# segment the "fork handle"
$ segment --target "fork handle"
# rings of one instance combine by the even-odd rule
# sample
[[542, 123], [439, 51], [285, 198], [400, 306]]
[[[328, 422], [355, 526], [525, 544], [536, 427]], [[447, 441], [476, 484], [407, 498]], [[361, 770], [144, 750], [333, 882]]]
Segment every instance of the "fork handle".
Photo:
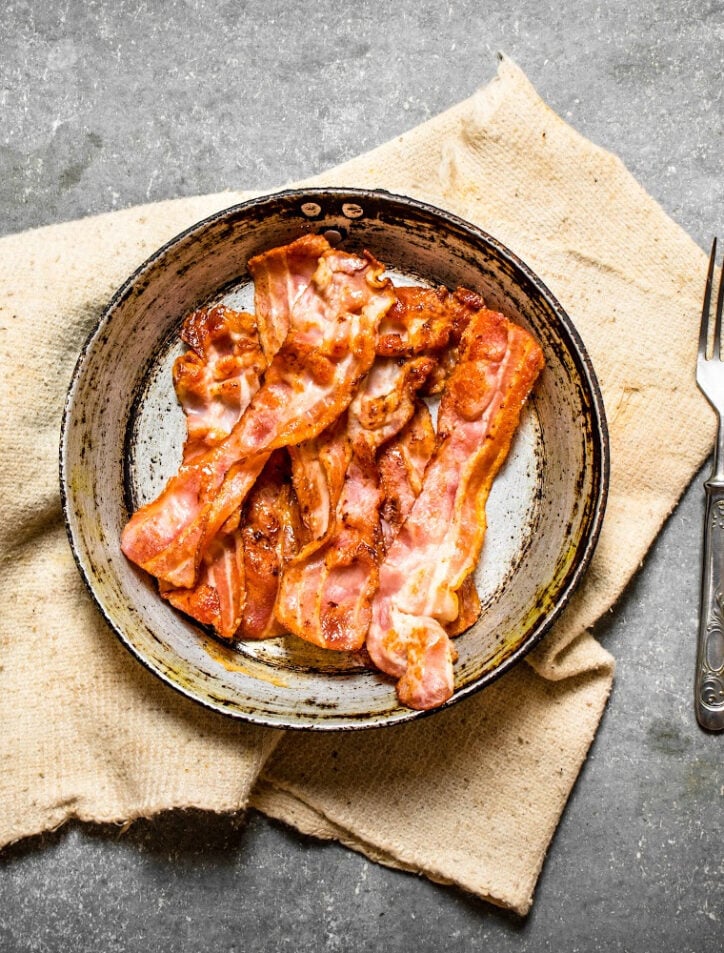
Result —
[[702, 727], [711, 731], [724, 730], [724, 481], [714, 478], [705, 483], [706, 498], [704, 536], [704, 553], [695, 685], [695, 708], [697, 720]]

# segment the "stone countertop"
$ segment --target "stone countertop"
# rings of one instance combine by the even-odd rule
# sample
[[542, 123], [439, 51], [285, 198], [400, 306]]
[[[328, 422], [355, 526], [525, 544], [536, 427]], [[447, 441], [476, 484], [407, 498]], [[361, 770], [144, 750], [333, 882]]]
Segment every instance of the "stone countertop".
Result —
[[[10, 0], [4, 6], [1, 46], [0, 231], [5, 233], [159, 199], [239, 188], [270, 189], [323, 170], [398, 135], [461, 100], [494, 76], [498, 49], [516, 60], [551, 107], [588, 138], [616, 153], [665, 210], [704, 248], [724, 225], [723, 125], [724, 8], [719, 0], [647, 0], [640, 4], [591, 0], [432, 3], [427, 0], [341, 2], [170, 0], [98, 0]], [[689, 489], [621, 601], [594, 631], [618, 661], [617, 678], [607, 712], [549, 851], [531, 914], [522, 920], [453, 889], [376, 865], [338, 845], [316, 842], [256, 814], [235, 818], [173, 813], [120, 830], [73, 824], [0, 853], [0, 952], [30, 951], [275, 951], [448, 950], [541, 951], [696, 953], [720, 948], [724, 915], [722, 736], [707, 736], [696, 727], [691, 703], [703, 503], [700, 475]]]

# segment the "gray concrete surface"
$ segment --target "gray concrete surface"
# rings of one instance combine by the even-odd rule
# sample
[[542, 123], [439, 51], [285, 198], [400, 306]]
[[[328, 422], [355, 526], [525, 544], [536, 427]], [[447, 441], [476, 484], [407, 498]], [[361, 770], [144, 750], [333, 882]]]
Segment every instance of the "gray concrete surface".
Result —
[[[497, 49], [516, 60], [553, 108], [582, 133], [620, 155], [638, 179], [702, 247], [724, 230], [723, 105], [724, 7], [720, 0], [649, 0], [638, 4], [589, 0], [433, 3], [426, 0], [332, 2], [213, 2], [209, 0], [36, 0], [6, 3], [0, 21], [0, 231], [4, 233], [151, 200], [230, 188], [268, 188], [323, 169], [386, 140], [458, 101], [494, 75]], [[695, 725], [690, 703], [703, 505], [697, 478], [618, 606], [598, 625], [597, 634], [618, 659], [617, 683], [603, 723], [552, 845], [531, 914], [523, 921], [457, 891], [375, 865], [337, 845], [316, 843], [259, 816], [228, 818], [173, 814], [133, 825], [128, 831], [74, 825], [0, 852], [0, 951], [274, 951], [449, 950], [710, 953], [723, 947], [724, 885], [722, 822], [724, 737], [705, 736]]]

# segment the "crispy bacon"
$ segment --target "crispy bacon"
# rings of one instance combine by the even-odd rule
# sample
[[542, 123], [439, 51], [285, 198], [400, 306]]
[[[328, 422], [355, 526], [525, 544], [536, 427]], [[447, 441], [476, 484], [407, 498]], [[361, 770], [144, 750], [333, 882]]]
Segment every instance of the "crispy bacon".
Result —
[[239, 626], [245, 593], [244, 562], [244, 552], [241, 532], [221, 534], [213, 539], [203, 558], [198, 581], [191, 588], [174, 588], [162, 580], [159, 581], [159, 589], [163, 597], [176, 608], [205, 625], [212, 626], [221, 637], [231, 640]]
[[240, 532], [243, 540], [246, 598], [244, 603], [241, 623], [235, 634], [237, 638], [264, 639], [280, 634], [283, 630], [275, 618], [274, 611], [283, 565], [297, 553], [301, 531], [298, 507], [290, 479], [288, 454], [283, 450], [278, 450], [272, 455], [246, 501]]
[[471, 317], [484, 306], [483, 300], [475, 293], [462, 287], [452, 293], [443, 287], [432, 289], [419, 286], [400, 286], [395, 289], [397, 302], [384, 318], [380, 328], [378, 354], [398, 357], [424, 353], [435, 353], [438, 357], [438, 364], [426, 383], [425, 393], [430, 394], [439, 394], [456, 361], [460, 338]]
[[[436, 360], [426, 378], [425, 387], [428, 393], [438, 392], [449, 372], [462, 331], [473, 313], [482, 306], [481, 299], [472, 292], [460, 288], [453, 294], [443, 288], [433, 289], [417, 286], [395, 287], [395, 302], [382, 320], [377, 349], [378, 356], [401, 360], [423, 355], [434, 356]], [[293, 480], [310, 544], [319, 545], [332, 528], [350, 459], [351, 452], [344, 421], [338, 421], [336, 426], [305, 444], [290, 448], [293, 467]], [[273, 305], [263, 299], [269, 294], [270, 282], [266, 282], [257, 296], [257, 307], [262, 306], [265, 312], [282, 313], [284, 304], [279, 300]], [[284, 284], [278, 279], [275, 286], [278, 299], [284, 296]], [[378, 376], [385, 364], [380, 358], [376, 365]], [[384, 414], [386, 407], [380, 406], [376, 412]]]
[[[472, 574], [485, 532], [485, 505], [492, 481], [508, 451], [523, 404], [542, 366], [542, 353], [528, 333], [491, 311], [473, 291], [404, 287], [394, 289], [377, 261], [332, 249], [324, 237], [311, 234], [248, 261], [254, 281], [256, 317], [221, 306], [195, 311], [184, 323], [182, 337], [190, 348], [174, 366], [174, 384], [188, 421], [181, 468], [157, 499], [135, 513], [122, 533], [122, 548], [128, 557], [158, 577], [161, 593], [170, 603], [226, 637], [263, 638], [288, 630], [322, 647], [358, 651], [364, 644], [371, 660], [396, 679], [401, 702], [422, 710], [442, 704], [452, 693], [454, 651], [449, 637], [470, 626], [481, 610]], [[435, 438], [429, 413], [416, 395], [443, 392]]]
[[383, 547], [379, 517], [382, 496], [375, 456], [377, 449], [405, 425], [415, 411], [415, 396], [434, 366], [434, 359], [427, 357], [418, 357], [403, 363], [390, 359], [378, 359], [351, 404], [348, 415], [347, 434], [351, 449], [351, 458], [336, 509], [334, 524], [323, 541], [312, 541], [284, 571], [276, 612], [281, 624], [295, 634], [322, 647], [355, 651], [363, 646], [370, 619], [370, 604], [378, 583], [378, 567]]
[[254, 293], [255, 311], [259, 326], [259, 333], [263, 349], [268, 361], [278, 352], [288, 333], [293, 308], [300, 297], [309, 287], [321, 256], [332, 248], [322, 235], [307, 234], [289, 244], [277, 247], [248, 260], [248, 269], [254, 281]]
[[396, 286], [395, 291], [396, 301], [381, 323], [377, 354], [392, 357], [406, 356], [422, 353], [438, 352], [447, 347], [451, 340], [457, 342], [471, 314], [483, 306], [482, 300], [472, 292], [461, 289], [453, 293], [443, 287], [433, 289], [420, 286]]
[[[187, 417], [188, 436], [184, 450], [184, 464], [196, 460], [207, 448], [218, 445], [233, 429], [259, 387], [261, 374], [282, 344], [289, 327], [289, 312], [295, 300], [309, 285], [320, 255], [331, 247], [321, 236], [306, 236], [296, 242], [252, 259], [248, 265], [258, 284], [255, 290], [256, 317], [223, 306], [195, 311], [185, 320], [180, 337], [192, 348], [174, 363], [174, 382], [177, 395]], [[268, 619], [276, 598], [278, 578], [262, 575], [262, 566], [273, 561], [275, 546], [264, 536], [265, 545], [257, 545], [258, 527], [253, 536], [230, 524], [229, 530], [212, 540], [203, 556], [195, 586], [176, 589], [160, 580], [160, 592], [177, 608], [214, 629], [223, 639], [235, 638], [240, 626], [248, 637], [261, 637], [273, 631]], [[256, 517], [263, 522], [270, 481], [261, 477], [260, 497], [248, 511], [253, 524]], [[294, 502], [288, 493], [280, 488], [279, 513], [290, 520]], [[282, 271], [286, 270], [283, 300], [276, 306], [270, 297]], [[246, 597], [250, 588], [255, 602]]]
[[[272, 357], [281, 345], [289, 329], [290, 317], [294, 304], [310, 283], [320, 256], [331, 247], [323, 236], [307, 234], [289, 245], [272, 249], [249, 260], [248, 266], [254, 280], [255, 310], [260, 323], [260, 335], [266, 354]], [[289, 447], [292, 464], [294, 485], [308, 541], [321, 540], [327, 532], [341, 489], [349, 461], [348, 444], [345, 433], [347, 420], [342, 416], [320, 434], [298, 445]]]
[[383, 494], [381, 513], [382, 530], [386, 549], [389, 548], [411, 510], [415, 499], [420, 493], [425, 469], [432, 455], [435, 445], [435, 429], [426, 403], [419, 402], [411, 419], [398, 436], [381, 449], [378, 459], [378, 464]]
[[372, 620], [365, 645], [376, 667], [398, 679], [397, 692], [402, 703], [419, 710], [441, 705], [452, 694], [454, 650], [444, 626], [457, 618], [460, 609], [458, 592], [478, 560], [485, 530], [485, 505], [493, 479], [507, 455], [523, 404], [543, 366], [542, 352], [530, 334], [498, 314], [483, 308], [472, 318], [462, 337], [459, 360], [445, 387], [439, 410], [437, 448], [425, 472], [422, 489], [380, 568], [380, 585], [372, 606]]
[[[435, 433], [431, 417], [426, 404], [420, 402], [413, 417], [397, 438], [384, 447], [379, 455], [378, 464], [383, 492], [383, 502], [381, 510], [382, 531], [386, 550], [388, 550], [412, 508], [414, 501], [421, 491], [425, 470], [435, 446]], [[447, 634], [452, 637], [468, 629], [480, 616], [481, 606], [472, 572], [462, 584], [458, 592], [460, 606], [457, 618], [445, 626]]]
[[305, 543], [315, 546], [321, 543], [329, 531], [344, 483], [351, 456], [351, 447], [347, 432], [347, 414], [343, 415], [318, 436], [289, 449], [292, 465], [293, 481], [305, 530]]
[[323, 545], [317, 547], [301, 561], [292, 561], [283, 574], [276, 610], [276, 615], [284, 629], [324, 648], [352, 650], [362, 646], [369, 623], [369, 605], [375, 589], [380, 547], [378, 509], [381, 497], [378, 490], [376, 469], [373, 458], [353, 455], [338, 506], [338, 523]]
[[[260, 345], [255, 319], [252, 315], [220, 305], [196, 310], [185, 319], [180, 336], [191, 349], [176, 359], [173, 371], [175, 389], [187, 420], [187, 437], [183, 453], [183, 463], [187, 465], [200, 458], [206, 450], [219, 444], [233, 429], [260, 385], [260, 377], [266, 364]], [[160, 580], [160, 594], [175, 607], [203, 624], [213, 626], [224, 638], [231, 638], [239, 624], [244, 596], [244, 571], [242, 538], [238, 532], [214, 539], [204, 555], [197, 582], [190, 588], [176, 588]]]
[[127, 556], [155, 576], [177, 587], [193, 587], [202, 557], [219, 530], [232, 531], [238, 523], [238, 511], [272, 450], [315, 436], [340, 415], [351, 401], [357, 381], [367, 372], [374, 358], [379, 322], [395, 301], [389, 281], [382, 280], [383, 267], [368, 255], [363, 258], [330, 249], [321, 256], [311, 281], [291, 309], [289, 333], [269, 367], [263, 384], [229, 437], [173, 476], [158, 499], [136, 512], [122, 532], [122, 549]]
[[184, 463], [189, 463], [211, 447], [218, 445], [232, 430], [242, 415], [258, 387], [266, 362], [261, 350], [254, 316], [222, 305], [193, 311], [185, 320], [180, 335], [190, 349], [174, 361], [173, 378], [177, 396], [186, 416], [187, 436], [183, 454]]

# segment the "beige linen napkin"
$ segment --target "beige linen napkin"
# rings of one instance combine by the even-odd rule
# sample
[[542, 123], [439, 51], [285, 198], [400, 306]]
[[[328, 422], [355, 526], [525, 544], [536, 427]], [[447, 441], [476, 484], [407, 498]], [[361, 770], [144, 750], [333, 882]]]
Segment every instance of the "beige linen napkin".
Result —
[[57, 482], [58, 429], [64, 396], [80, 346], [115, 288], [156, 247], [196, 220], [251, 194], [229, 193], [155, 204], [0, 239], [0, 343], [6, 399], [1, 448], [4, 521], [0, 527], [3, 599], [0, 633], [0, 846], [68, 820], [123, 821], [179, 806], [231, 812], [251, 804], [312, 834], [337, 839], [379, 861], [452, 883], [522, 913], [528, 910], [545, 851], [595, 732], [610, 690], [613, 660], [586, 631], [619, 595], [712, 443], [712, 420], [692, 381], [696, 326], [704, 275], [704, 255], [629, 175], [619, 160], [583, 139], [544, 105], [518, 68], [503, 58], [497, 78], [462, 104], [396, 140], [312, 181], [318, 184], [379, 187], [427, 199], [476, 223], [506, 243], [536, 270], [569, 312], [591, 354], [601, 382], [611, 430], [612, 470], [609, 504], [600, 542], [587, 578], [554, 630], [532, 656], [491, 688], [439, 715], [397, 728], [337, 735], [287, 734], [240, 724], [205, 711], [159, 683], [125, 652], [98, 615], [75, 569], [62, 525]]

